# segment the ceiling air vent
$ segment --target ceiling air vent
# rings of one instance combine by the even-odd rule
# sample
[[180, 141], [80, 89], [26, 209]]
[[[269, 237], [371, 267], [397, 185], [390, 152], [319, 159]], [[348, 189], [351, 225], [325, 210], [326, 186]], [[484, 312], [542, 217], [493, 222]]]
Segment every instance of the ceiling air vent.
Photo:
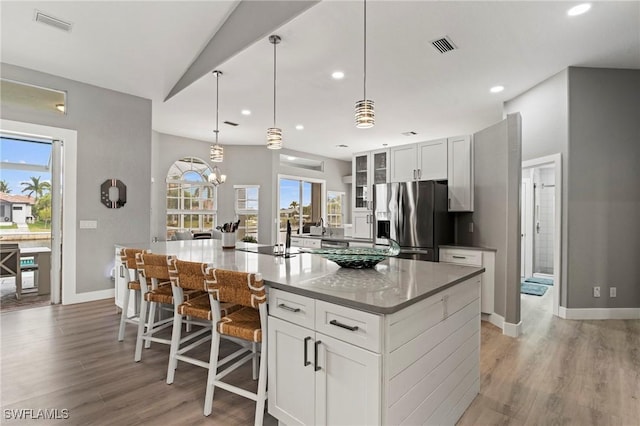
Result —
[[223, 123], [231, 126], [238, 126], [238, 123], [236, 123], [228, 121], [224, 121]]
[[445, 35], [445, 37], [435, 40], [431, 41], [431, 44], [441, 53], [445, 53], [456, 49], [456, 47], [449, 37]]
[[58, 18], [54, 17], [36, 9], [34, 15], [34, 21], [51, 26], [66, 32], [70, 32], [72, 28], [73, 24], [62, 20]]

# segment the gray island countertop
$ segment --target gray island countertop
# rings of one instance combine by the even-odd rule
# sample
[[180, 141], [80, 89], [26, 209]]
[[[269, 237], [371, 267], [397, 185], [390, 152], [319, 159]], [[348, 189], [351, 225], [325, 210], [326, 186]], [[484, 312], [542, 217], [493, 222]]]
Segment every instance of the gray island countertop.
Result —
[[[308, 253], [301, 253], [287, 259], [266, 254], [262, 254], [232, 249], [222, 249], [220, 240], [187, 240], [185, 241], [171, 241], [142, 244], [117, 244], [116, 247], [146, 248], [157, 254], [172, 254], [185, 261], [204, 262], [220, 268], [251, 272], [260, 272], [263, 278], [270, 287], [378, 314], [388, 314], [393, 313], [443, 290], [484, 272], [484, 268], [432, 262], [409, 260], [392, 257], [381, 262], [373, 269], [353, 269], [343, 268], [319, 255]], [[237, 248], [250, 248], [258, 245], [238, 242]]]

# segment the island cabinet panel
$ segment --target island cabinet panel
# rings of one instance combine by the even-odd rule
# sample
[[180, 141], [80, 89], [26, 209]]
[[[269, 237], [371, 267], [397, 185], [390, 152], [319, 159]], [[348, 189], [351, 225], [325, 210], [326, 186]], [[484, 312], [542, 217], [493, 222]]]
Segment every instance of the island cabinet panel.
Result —
[[313, 303], [314, 318], [313, 325], [286, 309], [270, 307], [269, 328], [269, 411], [283, 425], [354, 425], [358, 424], [377, 425], [454, 425], [479, 391], [480, 309], [480, 275], [455, 284], [404, 308], [388, 314], [377, 314], [338, 304], [297, 295], [292, 298], [303, 298], [296, 302], [282, 289], [270, 289], [269, 305], [285, 302], [292, 305], [306, 306]]
[[385, 404], [383, 412], [384, 424], [455, 424], [462, 413], [455, 415], [463, 400], [470, 393], [477, 396], [478, 390], [474, 391], [475, 381], [469, 382], [470, 378], [479, 379], [480, 317], [480, 279], [475, 277], [387, 317], [386, 322], [388, 331], [386, 338], [384, 388]]
[[268, 405], [270, 414], [277, 418], [281, 424], [298, 425], [380, 424], [381, 376], [381, 355], [377, 354], [304, 327], [270, 316], [268, 322], [269, 347], [268, 351], [269, 389]]
[[316, 334], [319, 353], [318, 360], [316, 382], [316, 425], [376, 425], [380, 424], [380, 411], [379, 406], [381, 391], [380, 378], [381, 354], [376, 354], [322, 334]]
[[321, 301], [316, 301], [316, 316], [315, 327], [316, 331], [323, 333], [377, 353], [381, 352], [381, 328], [381, 316], [334, 304]]
[[315, 425], [315, 412], [314, 408], [315, 392], [315, 372], [312, 364], [306, 364], [313, 361], [313, 346], [312, 337], [314, 333], [307, 329], [270, 316], [268, 320], [268, 371], [269, 376], [268, 393], [268, 411], [286, 425]]
[[307, 297], [292, 293], [275, 290], [271, 290], [269, 297], [269, 310], [271, 315], [275, 316], [307, 328], [313, 329], [315, 322], [315, 300]]

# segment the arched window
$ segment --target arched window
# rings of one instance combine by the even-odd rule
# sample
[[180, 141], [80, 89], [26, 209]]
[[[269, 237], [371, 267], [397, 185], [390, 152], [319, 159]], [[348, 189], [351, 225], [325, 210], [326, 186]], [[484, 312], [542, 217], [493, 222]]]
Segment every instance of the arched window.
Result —
[[209, 231], [215, 228], [217, 211], [217, 188], [208, 182], [208, 177], [212, 172], [210, 168], [203, 160], [193, 157], [186, 157], [172, 164], [168, 172], [166, 181], [167, 185], [167, 238], [171, 239], [177, 231]]

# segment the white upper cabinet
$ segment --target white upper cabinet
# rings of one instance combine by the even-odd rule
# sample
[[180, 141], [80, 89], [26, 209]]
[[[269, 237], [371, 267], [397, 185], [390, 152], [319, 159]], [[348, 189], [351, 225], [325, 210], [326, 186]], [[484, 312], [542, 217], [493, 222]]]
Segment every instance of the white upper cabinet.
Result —
[[353, 211], [368, 211], [372, 209], [371, 202], [371, 156], [369, 152], [359, 153], [354, 155], [352, 163], [352, 187], [353, 199], [352, 201]]
[[390, 182], [403, 182], [417, 180], [447, 180], [447, 139], [441, 139], [439, 140], [431, 141], [394, 147], [390, 151]]
[[433, 141], [419, 143], [417, 146], [417, 180], [447, 180], [447, 138]]
[[390, 148], [390, 182], [403, 182], [415, 180], [416, 161], [417, 155], [417, 147], [414, 143], [409, 145], [398, 146]]
[[449, 211], [458, 212], [472, 212], [474, 208], [473, 148], [473, 142], [470, 135], [448, 138], [448, 187]]
[[389, 149], [382, 149], [382, 150], [371, 151], [372, 184], [383, 184], [389, 182]]

